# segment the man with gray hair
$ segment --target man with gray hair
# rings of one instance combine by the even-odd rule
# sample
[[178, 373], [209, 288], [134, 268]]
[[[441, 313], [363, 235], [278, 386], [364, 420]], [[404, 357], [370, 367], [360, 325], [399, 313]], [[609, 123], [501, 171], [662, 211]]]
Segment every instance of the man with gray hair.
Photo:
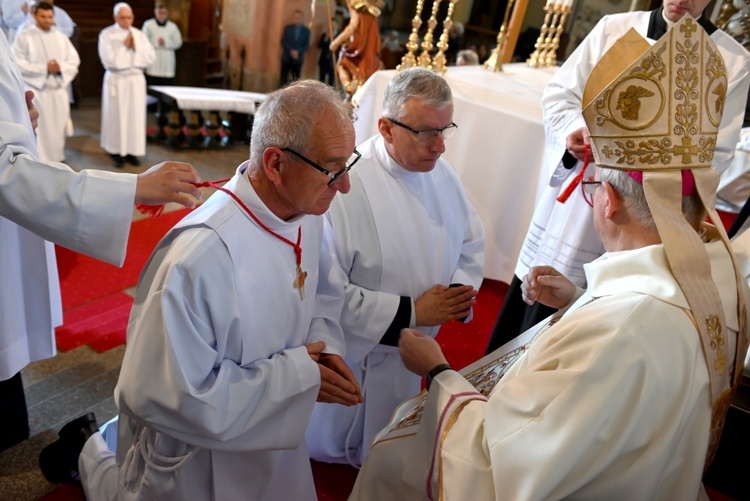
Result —
[[341, 303], [341, 287], [329, 282], [329, 255], [323, 246], [322, 218], [337, 192], [349, 192], [348, 171], [358, 159], [349, 110], [332, 87], [307, 79], [270, 94], [255, 115], [249, 160], [239, 166], [234, 177], [205, 203], [171, 230], [159, 244], [142, 274], [128, 328], [127, 347], [114, 397], [120, 413], [116, 463], [90, 414], [68, 423], [60, 432], [60, 440], [44, 449], [39, 461], [46, 478], [55, 481], [70, 480], [70, 471], [79, 472], [88, 499], [148, 499], [171, 500], [198, 499], [312, 499], [316, 493], [303, 434], [316, 400], [353, 406], [362, 400], [355, 379], [343, 362], [344, 344], [338, 319]]
[[362, 386], [365, 404], [349, 408], [317, 404], [306, 436], [312, 459], [360, 465], [368, 453], [371, 438], [386, 424], [397, 403], [419, 391], [420, 378], [408, 372], [398, 356], [397, 343], [401, 328], [414, 327], [427, 336], [435, 337], [441, 325], [453, 320], [468, 321], [483, 274], [484, 232], [480, 219], [468, 200], [454, 168], [441, 157], [447, 141], [456, 131], [450, 87], [442, 77], [427, 69], [415, 68], [400, 72], [389, 82], [384, 95], [383, 115], [378, 120], [379, 134], [361, 144], [362, 160], [351, 178], [351, 193], [334, 201], [326, 217], [326, 238], [336, 256], [334, 270], [345, 287], [345, 303], [341, 317], [347, 348], [346, 360]]
[[122, 168], [126, 161], [135, 167], [140, 165], [139, 157], [146, 154], [146, 82], [143, 71], [156, 60], [156, 56], [154, 48], [146, 36], [133, 25], [134, 18], [132, 9], [127, 3], [121, 2], [114, 5], [113, 14], [115, 23], [100, 32], [98, 40], [98, 53], [105, 70], [102, 91], [101, 136], [100, 141], [101, 147], [111, 155], [115, 167]]

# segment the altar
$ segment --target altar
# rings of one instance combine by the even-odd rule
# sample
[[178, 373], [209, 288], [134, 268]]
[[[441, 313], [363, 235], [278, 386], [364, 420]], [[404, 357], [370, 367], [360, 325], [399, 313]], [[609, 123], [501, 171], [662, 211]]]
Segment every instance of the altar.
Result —
[[[538, 197], [541, 193], [540, 172], [545, 153], [545, 138], [540, 100], [544, 88], [555, 72], [556, 68], [530, 68], [524, 63], [504, 64], [503, 71], [496, 73], [478, 66], [449, 67], [445, 77], [453, 92], [454, 104], [454, 122], [459, 126], [456, 134], [446, 142], [445, 158], [454, 165], [470, 200], [484, 223], [486, 238], [484, 277], [509, 283]], [[377, 120], [381, 115], [383, 94], [388, 81], [397, 72], [391, 70], [376, 72], [354, 96], [356, 141], [357, 145], [377, 133]]]
[[[222, 89], [173, 86], [148, 86], [148, 93], [157, 98], [162, 105], [166, 104], [169, 110], [168, 117], [160, 126], [166, 129], [161, 135], [165, 141], [173, 147], [208, 148], [225, 146], [230, 140], [248, 142], [252, 123], [252, 118], [258, 105], [265, 100], [267, 94]], [[227, 118], [221, 117], [223, 112]]]

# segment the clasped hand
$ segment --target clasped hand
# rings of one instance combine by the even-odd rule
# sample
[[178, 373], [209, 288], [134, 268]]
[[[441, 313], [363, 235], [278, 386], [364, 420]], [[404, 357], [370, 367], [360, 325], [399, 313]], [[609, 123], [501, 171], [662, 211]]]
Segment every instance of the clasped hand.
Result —
[[568, 305], [574, 297], [576, 293], [576, 286], [568, 279], [555, 269], [549, 266], [537, 266], [531, 268], [528, 273], [524, 276], [521, 286], [522, 298], [527, 304], [532, 305], [537, 301], [546, 306], [553, 308], [559, 309]]
[[324, 353], [325, 344], [322, 340], [307, 345], [308, 354], [318, 365], [320, 372], [321, 383], [317, 401], [327, 403], [336, 403], [347, 406], [355, 405], [364, 401], [357, 381], [349, 367], [339, 355]]
[[441, 325], [449, 321], [463, 319], [470, 313], [471, 307], [475, 305], [477, 292], [471, 285], [464, 285], [456, 287], [450, 287], [437, 284], [422, 294], [415, 302], [416, 325], [423, 326], [432, 326]]

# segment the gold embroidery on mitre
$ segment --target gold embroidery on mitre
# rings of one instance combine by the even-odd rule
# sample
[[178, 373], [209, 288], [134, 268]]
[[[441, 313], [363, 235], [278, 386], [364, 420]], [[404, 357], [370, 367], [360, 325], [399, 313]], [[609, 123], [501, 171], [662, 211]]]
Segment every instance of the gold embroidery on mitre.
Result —
[[[691, 17], [686, 16], [678, 25], [647, 50], [595, 97], [583, 113], [592, 138], [592, 151], [597, 165], [614, 168], [665, 169], [706, 168], [711, 166], [719, 125], [726, 101], [727, 84], [726, 67], [713, 42]], [[601, 82], [593, 82], [592, 86], [601, 86]]]
[[716, 359], [714, 362], [714, 369], [721, 375], [723, 375], [727, 362], [726, 357], [724, 354], [724, 347], [725, 343], [722, 326], [718, 316], [714, 315], [710, 315], [706, 320], [706, 325], [710, 342], [711, 349], [716, 352]]

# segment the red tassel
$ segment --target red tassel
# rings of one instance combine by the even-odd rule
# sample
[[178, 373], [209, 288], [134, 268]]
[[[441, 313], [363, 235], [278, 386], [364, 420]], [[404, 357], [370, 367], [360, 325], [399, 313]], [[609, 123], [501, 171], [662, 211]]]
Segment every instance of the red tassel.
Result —
[[571, 195], [576, 188], [582, 181], [589, 163], [589, 159], [590, 145], [584, 145], [585, 151], [585, 156], [583, 166], [581, 170], [565, 188], [562, 192], [557, 198], [557, 201], [561, 203], [565, 203]]
[[164, 205], [150, 205], [139, 203], [135, 204], [137, 210], [141, 213], [151, 217], [159, 217], [163, 213], [164, 209]]

